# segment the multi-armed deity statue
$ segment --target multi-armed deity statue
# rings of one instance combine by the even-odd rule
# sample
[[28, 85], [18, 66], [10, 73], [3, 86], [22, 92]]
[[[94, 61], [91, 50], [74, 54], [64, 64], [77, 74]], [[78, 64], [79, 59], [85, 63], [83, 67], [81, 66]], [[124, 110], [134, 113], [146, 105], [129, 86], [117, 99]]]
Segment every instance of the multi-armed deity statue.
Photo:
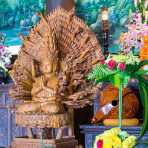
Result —
[[[41, 20], [31, 31], [29, 37], [22, 37], [24, 43], [12, 70], [11, 75], [14, 81], [14, 85], [10, 92], [11, 97], [15, 99], [22, 99], [23, 103], [17, 107], [16, 116], [16, 122], [21, 125], [28, 126], [35, 126], [44, 127], [59, 128], [65, 126], [69, 124], [69, 118], [65, 106], [63, 102], [67, 104], [71, 103], [76, 105], [76, 104], [80, 107], [88, 103], [90, 103], [95, 90], [92, 84], [86, 80], [86, 76], [91, 70], [94, 64], [99, 60], [103, 59], [100, 47], [95, 36], [90, 29], [86, 26], [84, 22], [78, 18], [70, 11], [69, 12], [61, 8], [56, 9], [56, 10], [46, 17], [41, 16]], [[97, 49], [99, 53], [95, 54]]]

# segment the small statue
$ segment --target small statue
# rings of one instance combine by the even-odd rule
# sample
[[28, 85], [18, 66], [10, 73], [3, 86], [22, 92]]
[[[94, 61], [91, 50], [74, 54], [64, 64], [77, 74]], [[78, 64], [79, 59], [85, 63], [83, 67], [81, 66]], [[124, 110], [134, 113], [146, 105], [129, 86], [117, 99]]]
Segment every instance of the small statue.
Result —
[[[92, 120], [92, 123], [97, 123], [103, 121], [106, 119], [112, 119], [110, 120], [106, 120], [107, 121], [116, 121], [113, 119], [118, 119], [118, 114], [119, 108], [118, 103], [119, 105], [118, 88], [116, 88], [111, 85], [107, 85], [101, 92], [100, 94], [99, 103], [100, 107], [95, 114]], [[123, 105], [122, 118], [124, 119], [135, 119], [137, 114], [139, 110], [139, 101], [137, 97], [134, 92], [130, 89], [128, 88], [124, 88], [122, 94], [123, 92]], [[134, 122], [132, 123], [137, 123], [137, 120], [131, 120]], [[111, 122], [110, 124], [112, 124]]]

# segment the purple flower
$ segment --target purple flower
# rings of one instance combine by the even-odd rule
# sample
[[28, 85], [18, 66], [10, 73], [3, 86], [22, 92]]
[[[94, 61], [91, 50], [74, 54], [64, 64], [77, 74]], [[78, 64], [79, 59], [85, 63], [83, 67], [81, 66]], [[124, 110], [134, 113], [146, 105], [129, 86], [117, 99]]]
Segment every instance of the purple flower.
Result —
[[132, 50], [128, 47], [129, 48], [124, 49], [124, 53], [127, 54]]

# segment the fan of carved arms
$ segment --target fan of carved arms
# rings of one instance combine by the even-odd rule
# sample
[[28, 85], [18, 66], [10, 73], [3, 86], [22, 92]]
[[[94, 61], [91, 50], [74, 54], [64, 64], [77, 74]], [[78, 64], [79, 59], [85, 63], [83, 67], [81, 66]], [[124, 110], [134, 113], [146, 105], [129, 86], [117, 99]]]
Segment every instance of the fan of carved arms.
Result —
[[[86, 79], [87, 74], [92, 70], [93, 65], [103, 58], [100, 47], [95, 35], [83, 21], [74, 15], [72, 11], [67, 11], [61, 8], [56, 8], [52, 13], [45, 17], [41, 15], [41, 18], [37, 25], [33, 28], [32, 28], [28, 37], [22, 37], [23, 43], [24, 43], [19, 53], [18, 58], [15, 63], [11, 72], [12, 79], [14, 80], [14, 86], [11, 88], [10, 93], [11, 97], [15, 99], [22, 99], [23, 103], [17, 107], [17, 115], [16, 119], [17, 124], [34, 126], [44, 126], [48, 127], [57, 128], [67, 125], [69, 122], [69, 118], [64, 104], [69, 105], [75, 107], [82, 107], [87, 104], [91, 104], [92, 100], [92, 96], [97, 89], [89, 82]], [[34, 116], [34, 121], [31, 121], [31, 115], [39, 115], [35, 117], [38, 118], [37, 123]]]

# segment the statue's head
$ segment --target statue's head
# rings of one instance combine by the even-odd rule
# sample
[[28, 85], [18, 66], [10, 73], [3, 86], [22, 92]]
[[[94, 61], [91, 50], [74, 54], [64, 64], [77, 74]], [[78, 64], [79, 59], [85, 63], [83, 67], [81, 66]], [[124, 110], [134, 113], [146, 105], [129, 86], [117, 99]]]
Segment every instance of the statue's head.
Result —
[[49, 60], [44, 60], [46, 61], [42, 61], [40, 65], [40, 69], [43, 74], [48, 74], [53, 72], [53, 63]]
[[57, 73], [59, 70], [59, 50], [57, 46], [57, 41], [55, 33], [53, 29], [49, 28], [48, 29], [48, 34], [45, 34], [44, 40], [46, 41], [41, 45], [43, 46], [41, 51], [40, 52], [40, 68], [42, 73], [44, 74]]

